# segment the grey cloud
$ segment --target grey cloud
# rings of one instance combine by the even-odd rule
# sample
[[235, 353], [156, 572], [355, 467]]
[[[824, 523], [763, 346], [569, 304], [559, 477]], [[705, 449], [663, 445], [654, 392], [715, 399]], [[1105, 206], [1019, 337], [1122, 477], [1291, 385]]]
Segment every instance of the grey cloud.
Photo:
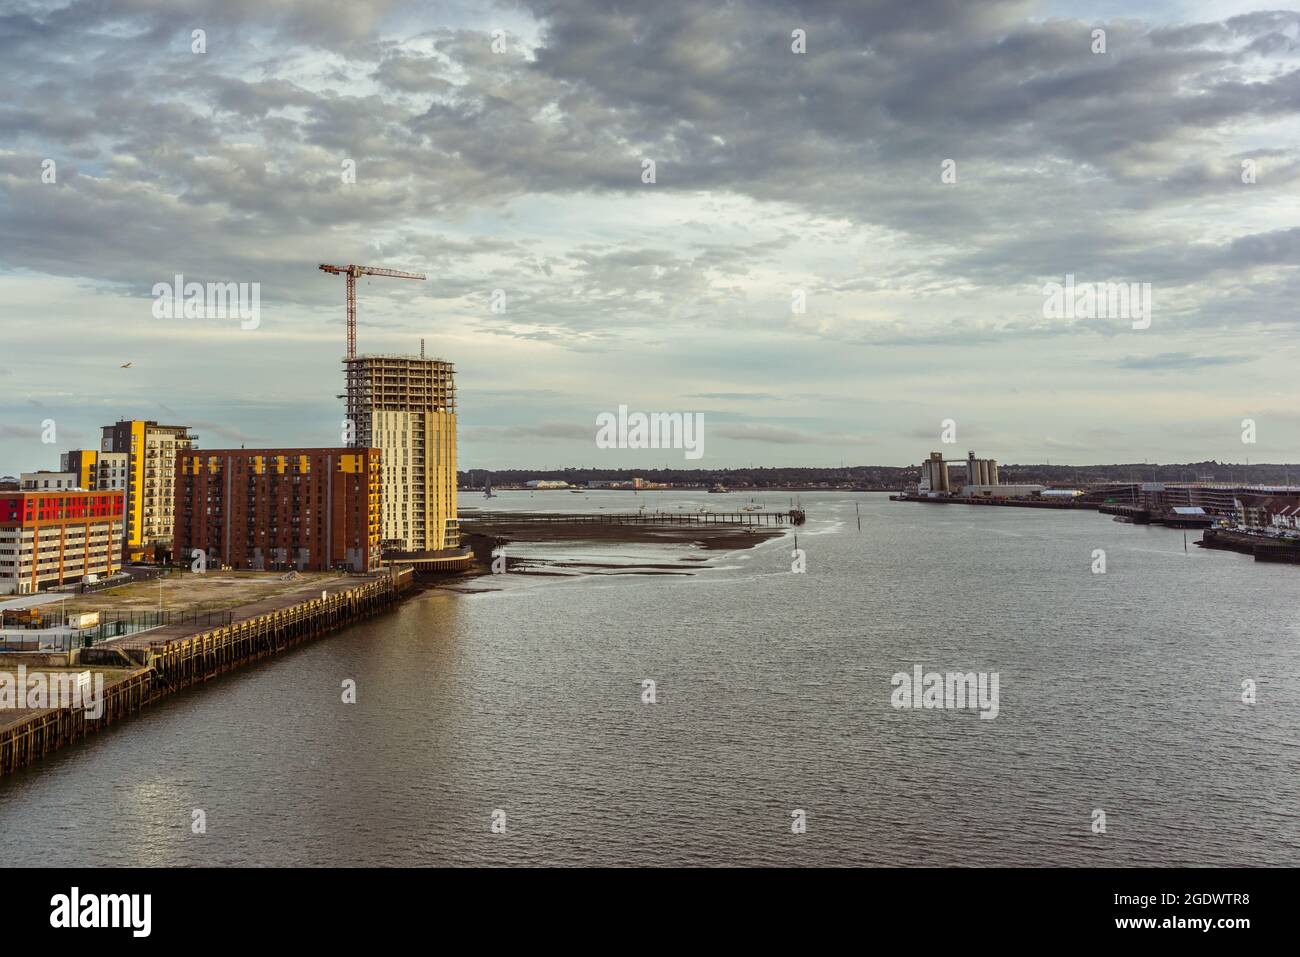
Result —
[[[30, 44], [22, 49], [44, 108], [10, 108], [0, 122], [16, 139], [84, 142], [101, 122], [117, 131], [110, 179], [89, 182], [71, 169], [60, 192], [41, 188], [26, 157], [0, 182], [13, 228], [0, 230], [17, 266], [147, 284], [139, 264], [173, 259], [175, 246], [158, 225], [176, 218], [178, 197], [205, 228], [190, 247], [191, 271], [241, 277], [261, 269], [290, 300], [325, 302], [300, 273], [313, 237], [322, 225], [401, 223], [526, 193], [638, 190], [641, 155], [661, 158], [659, 190], [725, 189], [889, 227], [924, 242], [957, 233], [976, 241], [927, 265], [932, 275], [996, 283], [1023, 281], [1066, 271], [1189, 281], [1210, 268], [1251, 271], [1263, 261], [1295, 265], [1293, 236], [1238, 237], [1216, 251], [1152, 237], [1112, 219], [1117, 204], [1149, 209], [1239, 187], [1212, 143], [1244, 119], [1293, 113], [1300, 81], [1296, 70], [1247, 83], [1240, 58], [1254, 41], [1294, 31], [1300, 15], [1277, 12], [1179, 30], [1113, 25], [1112, 55], [1093, 57], [1087, 50], [1087, 24], [1066, 20], [1024, 22], [1027, 4], [947, 2], [737, 6], [545, 3], [528, 5], [544, 28], [535, 59], [490, 53], [485, 34], [447, 28], [430, 32], [439, 52], [427, 57], [366, 41], [391, 4], [265, 4], [229, 9], [214, 3], [101, 5], [83, 26], [66, 7], [16, 25], [22, 36], [48, 39], [53, 51], [78, 43], [112, 50], [111, 80], [75, 87], [50, 80], [65, 68]], [[301, 45], [342, 46], [347, 62], [395, 92], [433, 95], [434, 105], [415, 115], [399, 96], [351, 95], [274, 76], [246, 80], [225, 55], [174, 59], [180, 83], [127, 67], [130, 52], [206, 17], [228, 29], [268, 29]], [[558, 337], [610, 303], [638, 322], [669, 302], [707, 303], [725, 296], [713, 274], [744, 276], [760, 250], [746, 263], [713, 246], [683, 262], [662, 251], [606, 253], [575, 248], [587, 309], [554, 309], [548, 320]], [[116, 20], [146, 31], [110, 46], [87, 29]], [[808, 29], [810, 53], [789, 54], [787, 21]], [[959, 187], [938, 186], [938, 160], [956, 153]], [[1275, 159], [1275, 189], [1296, 175], [1292, 148]], [[356, 159], [359, 182], [345, 191], [337, 173], [342, 158]], [[48, 243], [18, 242], [39, 222]], [[1153, 179], [1148, 168], [1159, 159], [1168, 174]], [[547, 277], [552, 263], [527, 267]]]
[[372, 75], [377, 81], [390, 88], [407, 93], [444, 94], [451, 92], [451, 81], [445, 76], [446, 62], [442, 58], [412, 55], [401, 51], [396, 51], [384, 57]]
[[752, 401], [760, 401], [779, 400], [784, 397], [775, 394], [758, 392], [707, 392], [690, 394], [686, 398], [697, 398], [713, 400]]
[[1193, 369], [1220, 366], [1236, 365], [1253, 361], [1250, 357], [1235, 355], [1199, 355], [1183, 352], [1170, 352], [1153, 355], [1128, 357], [1117, 362], [1120, 368], [1149, 371], [1167, 371]]
[[866, 439], [861, 436], [843, 433], [833, 433], [804, 431], [776, 426], [758, 424], [726, 426], [709, 430], [711, 434], [730, 439], [782, 445], [837, 445], [852, 444], [857, 445], [865, 443]]
[[[248, 434], [242, 430], [231, 427], [224, 423], [209, 421], [194, 421], [189, 424], [191, 429], [205, 438], [210, 435], [215, 435], [226, 440], [243, 444], [252, 443], [263, 441], [262, 437]], [[210, 441], [204, 444], [210, 445]]]
[[593, 425], [584, 425], [572, 422], [547, 421], [534, 424], [502, 427], [486, 426], [473, 426], [460, 429], [460, 439], [470, 442], [482, 442], [514, 439], [543, 440], [584, 440], [588, 442], [594, 442], [596, 431], [593, 418]]
[[0, 435], [8, 438], [29, 439], [39, 439], [41, 435], [42, 431], [39, 427], [7, 425], [5, 424], [0, 424]]

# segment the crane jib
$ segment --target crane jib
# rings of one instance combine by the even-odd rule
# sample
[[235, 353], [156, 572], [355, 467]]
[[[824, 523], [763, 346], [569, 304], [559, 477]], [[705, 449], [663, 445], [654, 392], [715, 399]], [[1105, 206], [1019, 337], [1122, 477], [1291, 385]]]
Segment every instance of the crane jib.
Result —
[[352, 264], [341, 266], [320, 263], [318, 269], [333, 274], [346, 276], [347, 349], [346, 356], [350, 359], [355, 356], [356, 321], [355, 300], [355, 279], [361, 275], [418, 280], [426, 280], [426, 275], [377, 267], [363, 266]]

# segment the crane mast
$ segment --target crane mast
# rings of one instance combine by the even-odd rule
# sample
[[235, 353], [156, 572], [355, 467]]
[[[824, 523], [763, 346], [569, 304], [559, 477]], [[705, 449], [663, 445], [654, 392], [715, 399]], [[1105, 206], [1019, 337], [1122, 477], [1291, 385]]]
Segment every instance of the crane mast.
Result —
[[351, 360], [356, 354], [356, 279], [361, 276], [374, 276], [418, 280], [426, 280], [426, 275], [378, 267], [351, 264], [345, 265], [320, 264], [318, 268], [322, 271], [336, 275], [343, 275], [346, 280], [346, 357]]

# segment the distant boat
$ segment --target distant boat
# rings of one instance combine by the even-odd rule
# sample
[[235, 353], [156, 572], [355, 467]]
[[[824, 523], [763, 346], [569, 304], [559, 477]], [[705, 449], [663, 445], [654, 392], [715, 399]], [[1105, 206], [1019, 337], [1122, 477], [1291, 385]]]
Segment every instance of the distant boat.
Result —
[[495, 497], [492, 491], [491, 485], [490, 478], [486, 480], [485, 487], [484, 498], [490, 498]]
[[715, 483], [708, 491], [711, 493], [727, 493], [729, 490], [724, 486], [719, 483]]

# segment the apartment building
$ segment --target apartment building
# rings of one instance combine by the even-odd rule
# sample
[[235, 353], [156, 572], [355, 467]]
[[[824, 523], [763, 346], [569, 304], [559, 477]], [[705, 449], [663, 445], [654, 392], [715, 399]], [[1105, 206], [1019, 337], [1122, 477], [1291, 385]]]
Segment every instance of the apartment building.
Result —
[[78, 476], [77, 486], [89, 490], [119, 490], [126, 491], [128, 482], [129, 452], [110, 452], [95, 450], [74, 450], [62, 454], [60, 467], [65, 472], [73, 473]]
[[203, 555], [209, 568], [219, 565], [239, 569], [324, 571], [342, 569], [366, 573], [380, 567], [381, 459], [376, 449], [337, 448], [333, 449], [187, 450], [178, 453], [175, 494], [174, 545], [178, 561], [191, 561], [197, 552]]
[[0, 594], [30, 594], [51, 586], [82, 581], [88, 576], [111, 575], [120, 568], [125, 501], [123, 492], [95, 492], [78, 489], [55, 489], [48, 491], [9, 491], [0, 493]]
[[27, 491], [44, 491], [83, 488], [87, 487], [80, 484], [78, 475], [73, 472], [58, 472], [46, 470], [40, 470], [35, 472], [25, 472], [20, 474], [20, 489]]
[[457, 514], [456, 451], [456, 401], [453, 363], [421, 356], [363, 355], [345, 360], [348, 418], [355, 427], [355, 447], [379, 449], [383, 467], [382, 541], [385, 551], [408, 553], [432, 552], [460, 548]]
[[125, 456], [126, 523], [124, 553], [130, 561], [152, 561], [158, 553], [169, 554], [171, 550], [177, 453], [192, 448], [195, 438], [186, 426], [161, 425], [152, 420], [124, 420], [103, 428], [99, 454], [112, 453]]

